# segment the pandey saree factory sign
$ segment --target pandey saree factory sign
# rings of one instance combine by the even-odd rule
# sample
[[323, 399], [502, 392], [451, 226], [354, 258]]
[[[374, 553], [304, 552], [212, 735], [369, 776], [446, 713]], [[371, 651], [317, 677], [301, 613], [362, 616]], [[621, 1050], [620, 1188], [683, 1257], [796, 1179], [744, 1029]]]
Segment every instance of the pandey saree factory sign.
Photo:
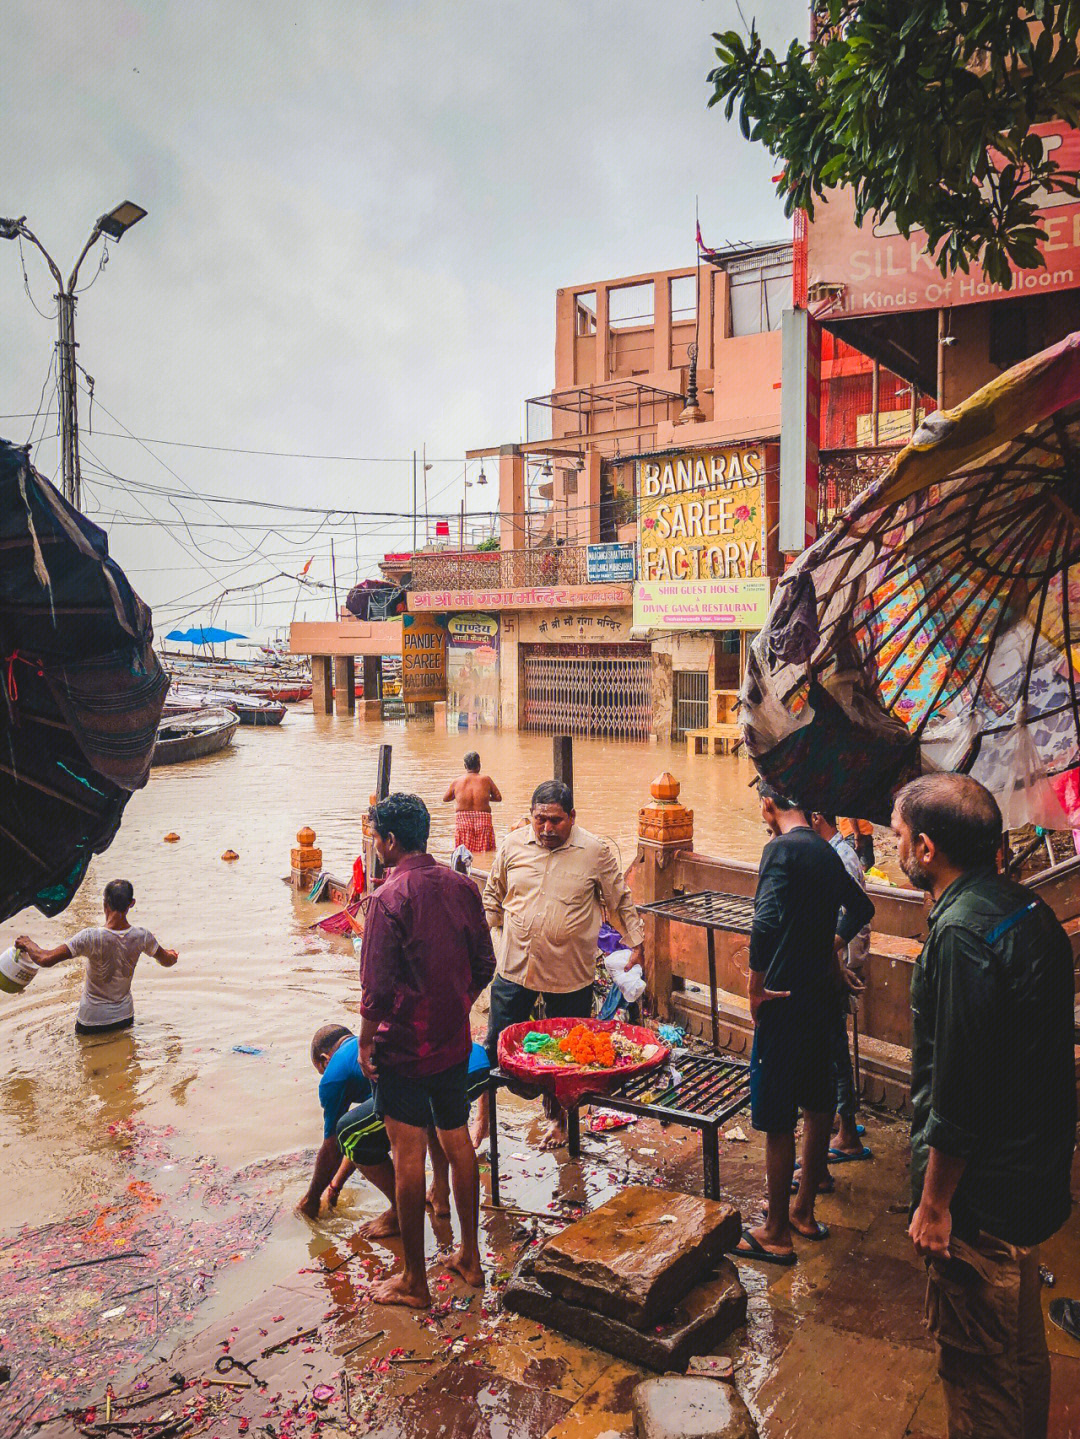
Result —
[[[893, 221], [881, 222], [868, 215], [860, 227], [855, 224], [853, 195], [848, 191], [830, 192], [827, 203], [815, 202], [814, 220], [808, 228], [808, 286], [843, 287], [839, 301], [827, 311], [829, 320], [856, 315], [935, 308], [1070, 289], [1080, 286], [1080, 199], [1061, 191], [1044, 192], [1038, 203], [1039, 218], [1048, 238], [1039, 246], [1046, 268], [1017, 270], [1010, 291], [988, 280], [980, 267], [973, 265], [969, 273], [943, 276], [927, 248], [925, 231], [913, 230], [908, 240], [899, 233]], [[1080, 170], [1080, 134], [1061, 121], [1033, 126], [1045, 149], [1067, 171]]]
[[428, 616], [404, 615], [402, 619], [402, 700], [406, 703], [441, 701], [446, 698], [447, 678], [447, 634], [444, 626]]

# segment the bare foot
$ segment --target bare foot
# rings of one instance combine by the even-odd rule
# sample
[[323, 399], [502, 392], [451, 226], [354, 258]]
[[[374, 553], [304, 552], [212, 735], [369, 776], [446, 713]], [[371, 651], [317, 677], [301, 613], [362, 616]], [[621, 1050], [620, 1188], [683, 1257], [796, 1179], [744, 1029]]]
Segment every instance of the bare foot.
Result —
[[375, 1285], [370, 1292], [370, 1297], [373, 1303], [392, 1305], [401, 1305], [417, 1309], [426, 1309], [431, 1307], [431, 1298], [425, 1277], [415, 1284], [407, 1284], [405, 1274], [397, 1274]]
[[362, 1237], [370, 1239], [378, 1239], [398, 1236], [400, 1232], [395, 1209], [389, 1208], [380, 1215], [360, 1227], [357, 1233]]
[[451, 1214], [450, 1198], [448, 1191], [437, 1190], [433, 1184], [427, 1191], [426, 1202], [436, 1217], [448, 1218]]
[[551, 1150], [559, 1148], [567, 1143], [567, 1134], [565, 1126], [559, 1120], [552, 1120], [546, 1128], [541, 1137], [539, 1145], [540, 1150]]
[[458, 1248], [447, 1264], [448, 1268], [458, 1274], [471, 1286], [475, 1288], [482, 1288], [484, 1284], [484, 1274], [477, 1255], [470, 1263], [465, 1260], [462, 1249]]

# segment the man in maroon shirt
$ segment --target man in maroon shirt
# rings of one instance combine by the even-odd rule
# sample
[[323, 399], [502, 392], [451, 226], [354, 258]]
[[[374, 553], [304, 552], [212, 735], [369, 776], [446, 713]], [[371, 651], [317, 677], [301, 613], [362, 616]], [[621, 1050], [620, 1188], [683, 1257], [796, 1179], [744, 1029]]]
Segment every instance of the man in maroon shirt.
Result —
[[404, 1270], [373, 1288], [373, 1301], [425, 1308], [431, 1304], [424, 1259], [425, 1173], [428, 1128], [434, 1127], [450, 1165], [462, 1242], [449, 1264], [473, 1287], [484, 1284], [478, 1249], [479, 1175], [475, 1153], [468, 1134], [467, 1063], [471, 1048], [470, 1009], [495, 972], [496, 960], [479, 892], [472, 881], [436, 863], [426, 851], [431, 816], [420, 797], [401, 793], [390, 795], [370, 811], [377, 853], [390, 874], [368, 905], [360, 955], [362, 1024], [359, 1039], [359, 1064], [374, 1086], [375, 1110], [384, 1120], [393, 1151], [396, 1206], [404, 1253]]

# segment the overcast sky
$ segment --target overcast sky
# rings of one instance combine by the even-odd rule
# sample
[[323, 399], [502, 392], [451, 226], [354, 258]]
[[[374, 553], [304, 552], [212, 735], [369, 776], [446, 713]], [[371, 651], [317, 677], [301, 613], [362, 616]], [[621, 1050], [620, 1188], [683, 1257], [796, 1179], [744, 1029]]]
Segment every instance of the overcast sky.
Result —
[[[320, 528], [320, 517], [205, 503], [189, 492], [367, 511], [405, 511], [411, 506], [411, 450], [428, 445], [432, 509], [458, 509], [465, 448], [522, 438], [524, 399], [551, 387], [556, 288], [692, 262], [695, 194], [707, 244], [782, 238], [790, 232], [769, 180], [776, 163], [706, 106], [713, 31], [741, 25], [735, 0], [379, 0], [310, 0], [306, 5], [193, 0], [10, 0], [5, 9], [0, 214], [25, 217], [66, 275], [98, 214], [129, 198], [150, 212], [120, 243], [77, 309], [78, 360], [95, 379], [95, 406], [80, 396], [87, 511], [108, 527], [113, 551], [154, 610], [156, 631], [211, 620], [211, 606], [227, 586], [256, 585], [277, 571], [329, 581], [329, 536], [333, 532], [342, 592], [384, 552], [410, 542], [409, 522], [374, 517]], [[42, 394], [53, 412], [37, 421], [37, 467], [51, 478], [57, 467], [51, 321], [35, 312], [25, 292], [17, 245], [0, 244], [0, 435], [24, 443]], [[247, 634], [332, 612], [326, 592], [281, 580], [225, 599], [214, 616]], [[806, 0], [767, 0], [767, 34], [779, 46], [805, 30]], [[364, 462], [260, 457], [113, 438], [123, 428], [149, 441], [371, 458]], [[51, 316], [53, 287], [39, 255], [25, 249], [32, 300]], [[495, 508], [492, 485], [467, 491], [472, 509]], [[97, 251], [83, 264], [82, 283], [95, 276]]]

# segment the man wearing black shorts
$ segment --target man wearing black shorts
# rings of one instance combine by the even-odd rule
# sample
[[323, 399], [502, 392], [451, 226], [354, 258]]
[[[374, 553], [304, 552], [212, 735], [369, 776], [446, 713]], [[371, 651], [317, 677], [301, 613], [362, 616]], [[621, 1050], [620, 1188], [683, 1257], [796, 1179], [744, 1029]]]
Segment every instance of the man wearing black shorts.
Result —
[[[832, 1035], [837, 992], [845, 982], [838, 954], [873, 917], [874, 907], [828, 843], [813, 832], [802, 808], [763, 783], [759, 787], [763, 821], [773, 838], [762, 854], [750, 942], [749, 1001], [755, 1028], [750, 1072], [752, 1125], [766, 1134], [768, 1210], [764, 1225], [745, 1229], [737, 1253], [742, 1257], [789, 1265], [795, 1262], [792, 1232], [812, 1240], [826, 1239], [828, 1230], [813, 1217], [817, 1188], [824, 1175], [836, 1095], [832, 1061]], [[799, 1188], [793, 1206], [789, 1200], [795, 1160], [794, 1133], [800, 1108], [804, 1124]]]
[[449, 1164], [462, 1241], [449, 1264], [472, 1286], [484, 1283], [478, 1248], [479, 1176], [475, 1153], [468, 1134], [467, 1070], [471, 1046], [470, 1009], [495, 972], [495, 956], [479, 893], [472, 881], [438, 864], [426, 852], [431, 817], [420, 797], [395, 793], [371, 809], [376, 852], [390, 874], [368, 905], [360, 958], [362, 993], [359, 1062], [374, 1087], [375, 1112], [383, 1119], [391, 1144], [395, 1175], [395, 1199], [404, 1255], [403, 1271], [373, 1288], [372, 1300], [426, 1309], [431, 1303], [424, 1259], [425, 1170], [428, 1130], [433, 1127]]

